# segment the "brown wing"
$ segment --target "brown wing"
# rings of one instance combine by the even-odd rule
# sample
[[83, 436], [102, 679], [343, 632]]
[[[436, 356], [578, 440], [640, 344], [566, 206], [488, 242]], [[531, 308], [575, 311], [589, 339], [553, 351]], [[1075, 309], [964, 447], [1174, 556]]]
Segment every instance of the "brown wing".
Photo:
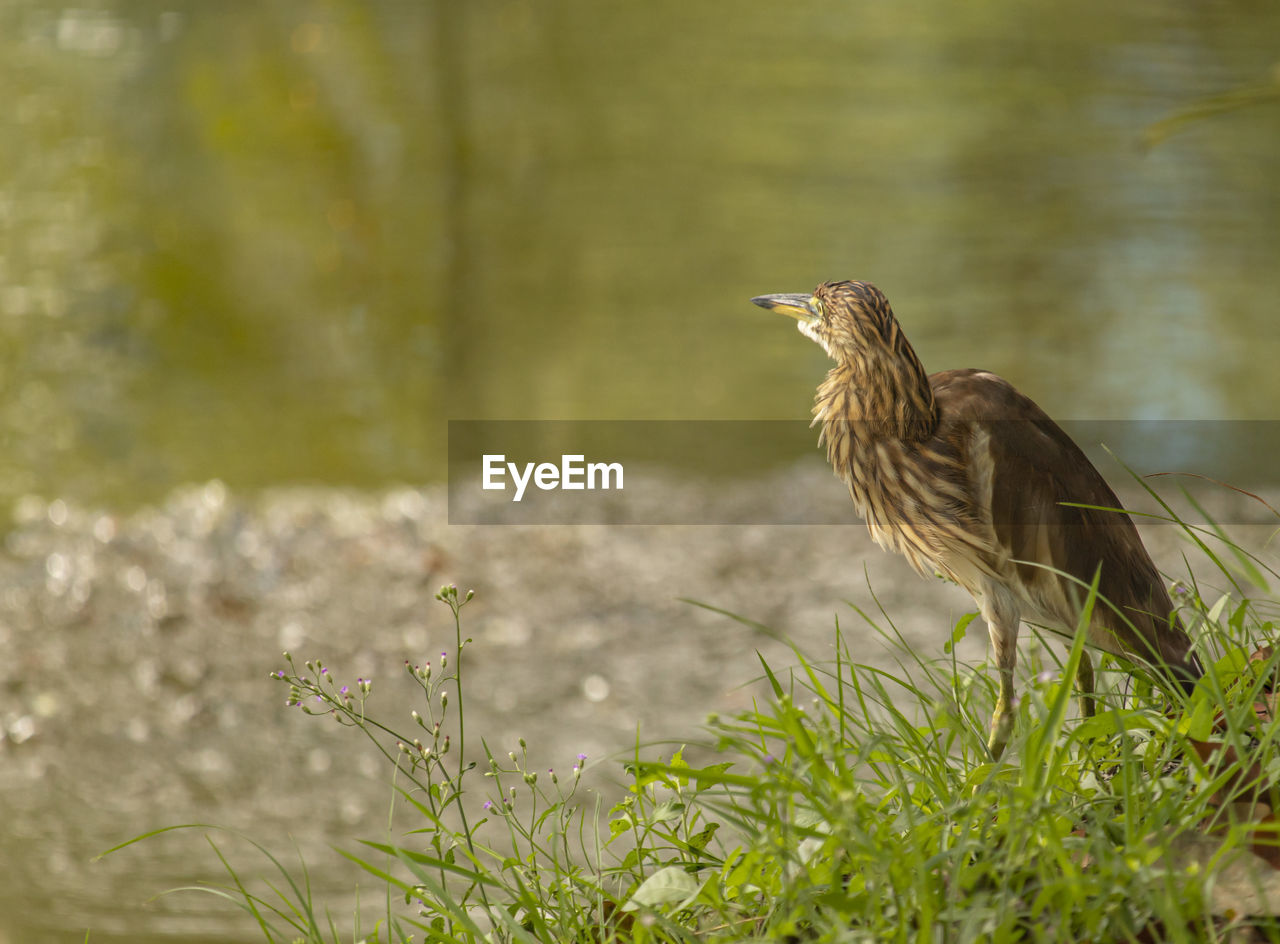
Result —
[[1064, 502], [1119, 509], [1119, 499], [1077, 445], [1036, 404], [998, 376], [980, 370], [956, 370], [929, 377], [940, 411], [938, 436], [952, 443], [969, 443], [968, 467], [986, 466], [985, 492], [974, 500], [987, 505], [999, 544], [1012, 560], [1030, 562], [1014, 565], [1024, 600], [1038, 613], [1025, 613], [1029, 620], [1070, 631], [1083, 593], [1078, 584], [1055, 576], [1042, 566], [1054, 567], [1088, 586], [1101, 565], [1099, 593], [1121, 611], [1131, 627], [1102, 604], [1097, 607], [1091, 641], [1103, 648], [1117, 650], [1107, 637], [1113, 635], [1120, 648], [1150, 661], [1165, 662], [1181, 674], [1200, 675], [1188, 658], [1190, 640], [1175, 616], [1165, 585], [1127, 514], [1064, 506]]

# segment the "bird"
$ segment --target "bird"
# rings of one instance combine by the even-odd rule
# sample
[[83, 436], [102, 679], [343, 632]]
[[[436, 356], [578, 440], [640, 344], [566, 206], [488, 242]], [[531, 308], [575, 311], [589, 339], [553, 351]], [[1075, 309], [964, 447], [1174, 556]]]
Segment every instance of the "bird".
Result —
[[[942, 575], [969, 591], [987, 625], [1000, 680], [987, 746], [992, 759], [1000, 759], [1014, 728], [1017, 639], [1022, 621], [1073, 637], [1089, 585], [1098, 579], [1098, 598], [1085, 634], [1088, 645], [1153, 669], [1156, 680], [1190, 693], [1204, 672], [1162, 579], [1131, 520], [1107, 482], [1074, 441], [1039, 406], [998, 375], [981, 369], [955, 369], [927, 375], [883, 292], [863, 280], [822, 282], [811, 294], [774, 294], [752, 298], [754, 304], [796, 319], [800, 333], [818, 343], [835, 363], [816, 391], [812, 425], [820, 428], [819, 443], [877, 544], [903, 555], [922, 576]], [[1093, 713], [1093, 667], [1085, 650], [1077, 678], [1085, 714]]]

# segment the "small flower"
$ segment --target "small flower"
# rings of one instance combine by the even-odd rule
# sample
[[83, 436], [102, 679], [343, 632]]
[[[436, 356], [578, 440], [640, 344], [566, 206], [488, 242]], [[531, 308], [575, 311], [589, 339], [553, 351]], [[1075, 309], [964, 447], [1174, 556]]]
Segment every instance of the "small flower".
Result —
[[494, 805], [491, 800], [486, 800], [483, 805], [483, 809], [487, 812], [494, 810]]
[[549, 768], [548, 773], [553, 784], [558, 784], [558, 778], [553, 769]]
[[441, 666], [442, 670], [447, 668], [448, 660], [447, 653], [442, 651], [441, 656]]
[[587, 754], [583, 753], [577, 753], [577, 759], [581, 765], [587, 758]]

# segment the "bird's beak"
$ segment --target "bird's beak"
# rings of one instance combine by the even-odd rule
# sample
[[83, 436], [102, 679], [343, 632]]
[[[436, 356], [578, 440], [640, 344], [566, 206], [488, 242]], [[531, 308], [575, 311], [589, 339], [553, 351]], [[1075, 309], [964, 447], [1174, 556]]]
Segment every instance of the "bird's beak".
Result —
[[750, 299], [755, 305], [789, 316], [803, 323], [816, 323], [820, 317], [811, 304], [812, 296], [808, 294], [776, 294], [757, 297]]

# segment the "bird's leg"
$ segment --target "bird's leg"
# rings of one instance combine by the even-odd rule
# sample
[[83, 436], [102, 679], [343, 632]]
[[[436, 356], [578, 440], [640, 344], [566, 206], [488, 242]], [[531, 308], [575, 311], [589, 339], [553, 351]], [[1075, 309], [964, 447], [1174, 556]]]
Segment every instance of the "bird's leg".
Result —
[[984, 597], [982, 609], [988, 628], [1000, 677], [999, 693], [992, 719], [988, 748], [993, 760], [999, 760], [1012, 733], [1015, 715], [1014, 706], [1014, 675], [1017, 651], [1016, 646], [1020, 617], [1016, 604], [1009, 601], [999, 589], [992, 587]]
[[1077, 683], [1079, 694], [1079, 703], [1082, 716], [1086, 718], [1091, 718], [1096, 714], [1095, 683], [1094, 672], [1090, 655], [1088, 651], [1082, 651], [1077, 674]]
[[999, 760], [1012, 733], [1015, 715], [1013, 704], [1015, 693], [1013, 681], [1014, 666], [1016, 659], [1016, 646], [1011, 646], [1007, 667], [1001, 658], [999, 667], [1000, 677], [1000, 690], [992, 718], [990, 735], [988, 741], [988, 748], [993, 760]]

